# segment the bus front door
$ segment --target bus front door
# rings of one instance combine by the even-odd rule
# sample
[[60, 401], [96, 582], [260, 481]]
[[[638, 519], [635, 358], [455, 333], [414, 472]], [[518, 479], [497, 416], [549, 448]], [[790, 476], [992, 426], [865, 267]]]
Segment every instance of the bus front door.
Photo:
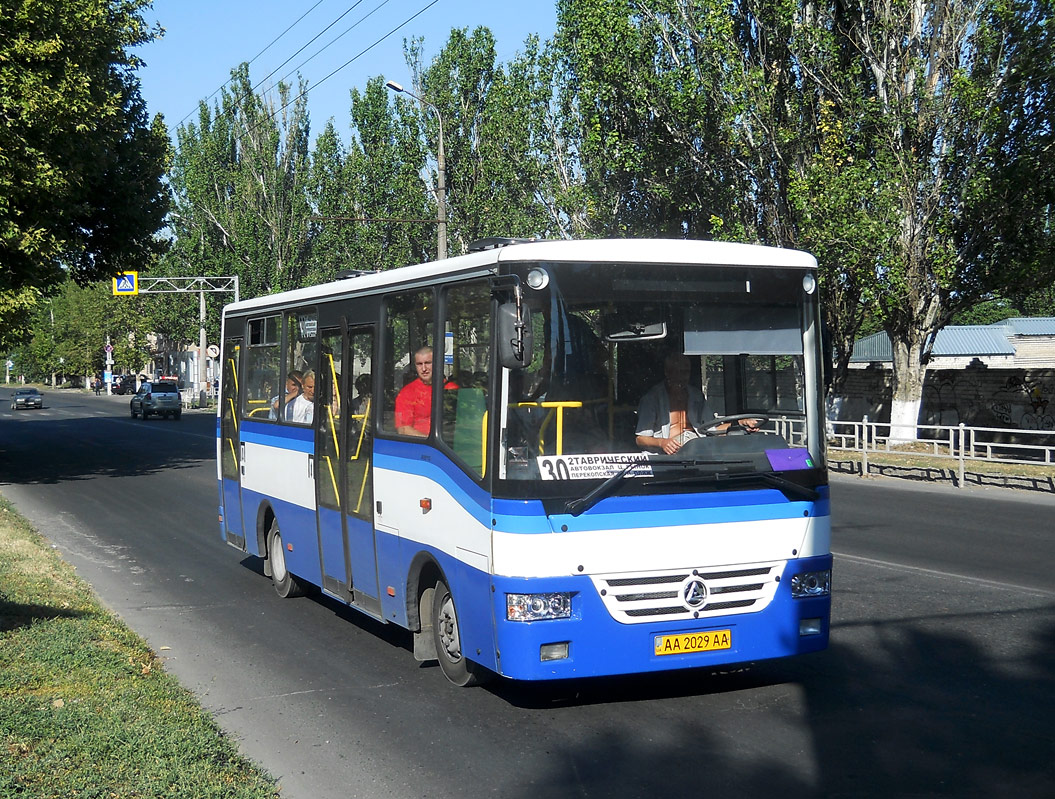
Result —
[[372, 328], [352, 327], [341, 333], [335, 330], [324, 330], [320, 375], [323, 381], [323, 392], [319, 396], [320, 421], [318, 426], [316, 479], [324, 589], [375, 616], [381, 613], [375, 541], [372, 487], [372, 460], [373, 438], [370, 366], [373, 362], [374, 334]]
[[219, 455], [222, 490], [221, 495], [224, 538], [227, 542], [246, 552], [246, 544], [242, 518], [241, 493], [242, 456], [237, 408], [238, 394], [239, 364], [242, 350], [242, 337], [229, 337], [224, 341], [220, 417], [220, 451]]

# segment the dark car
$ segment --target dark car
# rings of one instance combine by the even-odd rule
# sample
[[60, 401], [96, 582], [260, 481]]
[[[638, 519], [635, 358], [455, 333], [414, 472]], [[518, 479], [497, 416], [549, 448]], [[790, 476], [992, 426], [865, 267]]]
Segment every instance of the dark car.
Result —
[[16, 390], [12, 396], [11, 405], [12, 410], [28, 408], [43, 408], [43, 398], [39, 391], [35, 388], [22, 388]]
[[140, 415], [145, 421], [151, 414], [180, 419], [182, 412], [181, 397], [176, 383], [169, 381], [145, 381], [130, 401], [130, 411], [133, 419]]
[[119, 375], [113, 378], [112, 389], [113, 393], [118, 395], [131, 394], [136, 392], [136, 378], [132, 375]]

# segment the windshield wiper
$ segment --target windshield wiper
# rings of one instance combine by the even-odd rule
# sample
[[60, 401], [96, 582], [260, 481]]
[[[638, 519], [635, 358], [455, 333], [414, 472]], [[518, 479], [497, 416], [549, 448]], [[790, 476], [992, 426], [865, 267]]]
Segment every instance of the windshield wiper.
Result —
[[609, 477], [581, 498], [570, 500], [565, 504], [565, 512], [576, 517], [584, 512], [601, 500], [612, 494], [623, 480], [633, 476], [632, 472], [635, 467], [645, 466], [653, 468], [665, 466], [676, 466], [684, 468], [693, 468], [703, 466], [718, 467], [741, 466], [750, 466], [751, 462], [741, 460], [735, 461], [708, 459], [675, 459], [670, 460], [652, 460], [631, 462]]
[[650, 465], [648, 461], [635, 461], [628, 464], [606, 479], [600, 484], [581, 498], [570, 500], [565, 504], [565, 512], [574, 516], [578, 516], [598, 502], [612, 493], [622, 480], [627, 478], [635, 467]]
[[754, 472], [719, 473], [711, 475], [702, 475], [684, 476], [671, 479], [653, 481], [650, 485], [658, 485], [695, 482], [704, 479], [712, 483], [733, 482], [750, 482], [757, 481], [765, 483], [797, 498], [811, 501], [815, 501], [821, 496], [817, 491], [809, 487], [798, 484], [779, 475], [768, 472]]
[[[751, 461], [737, 461], [702, 459], [654, 460], [630, 463], [609, 477], [581, 498], [570, 500], [565, 504], [565, 512], [573, 516], [578, 516], [614, 492], [624, 480], [630, 478], [635, 467], [644, 466], [652, 467], [675, 466], [686, 470], [701, 467], [751, 467]], [[723, 471], [707, 474], [684, 475], [679, 477], [649, 480], [649, 485], [655, 486], [694, 482], [705, 480], [712, 483], [746, 482], [759, 481], [800, 499], [812, 501], [819, 499], [820, 494], [812, 488], [798, 484], [779, 475], [768, 472], [746, 471]]]

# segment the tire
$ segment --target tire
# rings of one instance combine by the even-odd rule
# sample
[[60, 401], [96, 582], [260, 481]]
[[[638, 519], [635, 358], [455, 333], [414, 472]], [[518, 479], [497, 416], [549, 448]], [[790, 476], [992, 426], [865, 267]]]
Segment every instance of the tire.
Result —
[[480, 667], [466, 659], [462, 654], [459, 627], [456, 609], [452, 594], [444, 581], [440, 580], [436, 584], [432, 608], [432, 630], [439, 666], [445, 677], [453, 684], [460, 687], [467, 687], [479, 684], [484, 673]]
[[131, 418], [136, 419], [137, 417], [137, 412], [130, 405], [130, 410]]
[[173, 419], [177, 421], [181, 420], [182, 410], [178, 410], [173, 413]]
[[277, 594], [283, 598], [292, 598], [305, 595], [306, 585], [291, 573], [287, 569], [284, 556], [284, 545], [277, 520], [273, 520], [267, 537], [267, 550], [273, 584]]

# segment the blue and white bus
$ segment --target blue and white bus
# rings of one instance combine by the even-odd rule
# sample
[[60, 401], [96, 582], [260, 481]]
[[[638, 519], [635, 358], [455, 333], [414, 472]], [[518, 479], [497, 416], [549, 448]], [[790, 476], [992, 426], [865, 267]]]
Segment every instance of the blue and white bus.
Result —
[[[495, 674], [518, 680], [543, 680], [712, 667], [822, 650], [828, 643], [832, 557], [824, 433], [822, 356], [815, 258], [799, 251], [726, 243], [675, 240], [485, 241], [462, 257], [375, 273], [361, 273], [324, 285], [238, 302], [225, 308], [217, 451], [222, 536], [230, 545], [259, 558], [281, 597], [316, 588], [376, 619], [411, 630], [415, 658], [438, 661], [446, 678], [461, 686]], [[684, 364], [696, 418], [675, 447], [641, 446], [645, 395], [664, 382], [664, 364], [672, 357]], [[682, 406], [669, 396], [671, 423]]]

